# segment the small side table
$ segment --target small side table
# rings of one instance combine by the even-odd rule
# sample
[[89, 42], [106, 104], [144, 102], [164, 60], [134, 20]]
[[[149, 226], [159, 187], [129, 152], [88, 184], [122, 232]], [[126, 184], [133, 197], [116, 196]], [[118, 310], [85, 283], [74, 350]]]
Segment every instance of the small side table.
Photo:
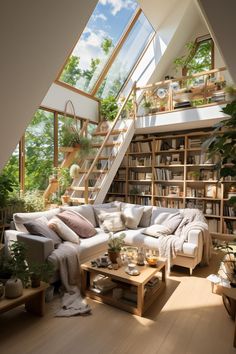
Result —
[[32, 288], [24, 289], [23, 291], [23, 295], [15, 299], [5, 299], [7, 298], [0, 299], [0, 314], [1, 314], [10, 310], [20, 305], [25, 304], [25, 307], [27, 311], [34, 314], [39, 316], [43, 316], [45, 311], [45, 291], [48, 286], [48, 284], [41, 282], [41, 283], [40, 287], [36, 288]]

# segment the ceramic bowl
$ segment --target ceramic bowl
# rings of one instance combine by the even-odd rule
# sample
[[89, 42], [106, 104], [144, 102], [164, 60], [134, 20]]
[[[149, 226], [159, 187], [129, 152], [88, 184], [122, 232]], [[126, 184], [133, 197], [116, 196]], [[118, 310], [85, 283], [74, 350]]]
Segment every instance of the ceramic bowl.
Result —
[[156, 266], [158, 261], [158, 257], [156, 256], [148, 256], [147, 255], [146, 260], [149, 266]]

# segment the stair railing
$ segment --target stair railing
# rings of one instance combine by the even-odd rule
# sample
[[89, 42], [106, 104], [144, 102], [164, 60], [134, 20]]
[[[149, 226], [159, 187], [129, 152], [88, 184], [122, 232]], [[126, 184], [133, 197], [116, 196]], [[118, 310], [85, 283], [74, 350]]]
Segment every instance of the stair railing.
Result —
[[[136, 82], [135, 82], [132, 87], [129, 93], [126, 97], [117, 114], [115, 119], [106, 136], [93, 161], [85, 177], [84, 182], [84, 187], [85, 189], [84, 194], [85, 204], [88, 204], [89, 198], [89, 189], [88, 187], [90, 175], [92, 174], [94, 168], [98, 162], [99, 157], [100, 157], [103, 150], [111, 135], [111, 134], [115, 127], [119, 119], [121, 114], [125, 107], [127, 102], [129, 99], [133, 91], [135, 95]], [[135, 111], [136, 113], [136, 102], [134, 102]], [[135, 118], [135, 113], [134, 115], [134, 120]]]

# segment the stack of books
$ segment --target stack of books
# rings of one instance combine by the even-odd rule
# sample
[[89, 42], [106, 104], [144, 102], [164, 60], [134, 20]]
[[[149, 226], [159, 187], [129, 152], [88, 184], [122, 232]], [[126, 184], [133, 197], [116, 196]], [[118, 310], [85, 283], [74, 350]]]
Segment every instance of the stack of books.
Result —
[[222, 89], [221, 91], [216, 91], [212, 93], [212, 96], [211, 101], [214, 102], [220, 102], [225, 100], [225, 93]]

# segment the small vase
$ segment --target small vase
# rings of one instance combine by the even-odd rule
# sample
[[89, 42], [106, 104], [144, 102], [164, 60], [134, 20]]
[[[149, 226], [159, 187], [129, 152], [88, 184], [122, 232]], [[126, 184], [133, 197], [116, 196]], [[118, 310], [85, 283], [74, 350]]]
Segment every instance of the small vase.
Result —
[[23, 294], [23, 286], [22, 281], [18, 278], [14, 278], [16, 277], [8, 279], [5, 285], [5, 297], [11, 299], [17, 298]]
[[33, 274], [30, 276], [31, 280], [31, 287], [34, 288], [40, 287], [40, 277], [34, 274]]
[[120, 256], [120, 252], [118, 251], [112, 251], [108, 250], [108, 254], [110, 261], [114, 264], [118, 263], [117, 262], [117, 258], [121, 257]]

